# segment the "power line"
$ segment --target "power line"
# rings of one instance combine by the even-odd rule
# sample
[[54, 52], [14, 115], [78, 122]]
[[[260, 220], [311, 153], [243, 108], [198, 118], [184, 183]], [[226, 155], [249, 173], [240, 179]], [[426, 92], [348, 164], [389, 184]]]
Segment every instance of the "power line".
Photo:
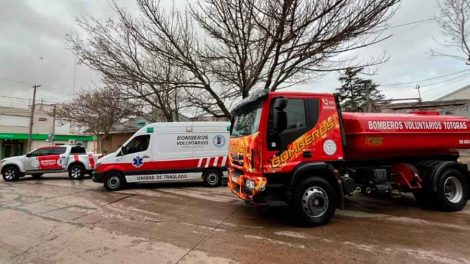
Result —
[[0, 77], [0, 80], [8, 81], [11, 82], [25, 84], [29, 85], [31, 84], [23, 81], [21, 81], [12, 79], [4, 77]]
[[425, 82], [429, 81], [443, 78], [459, 74], [470, 71], [470, 69], [466, 69], [461, 71], [450, 73], [442, 75], [424, 79], [406, 82], [396, 83], [382, 84], [379, 86], [400, 86], [414, 84]]
[[[31, 101], [31, 98], [23, 98], [19, 97], [7, 96], [0, 96], [0, 98], [9, 99], [11, 99], [23, 101]], [[61, 103], [59, 102], [54, 102], [46, 100], [42, 100], [42, 101], [47, 103], [54, 104]]]
[[0, 96], [0, 98], [11, 99], [15, 99], [17, 100], [28, 101], [32, 99], [28, 98], [30, 99], [16, 97], [6, 96]]
[[420, 85], [423, 87], [427, 87], [432, 86], [439, 84], [443, 84], [458, 81], [463, 80], [470, 77], [470, 75], [464, 74], [466, 75], [460, 75], [449, 79], [437, 81], [432, 83]]
[[410, 22], [401, 24], [394, 25], [389, 27], [389, 29], [397, 28], [406, 26], [413, 25], [421, 23], [435, 21], [435, 20], [444, 17], [442, 16], [438, 17], [431, 17], [423, 19]]

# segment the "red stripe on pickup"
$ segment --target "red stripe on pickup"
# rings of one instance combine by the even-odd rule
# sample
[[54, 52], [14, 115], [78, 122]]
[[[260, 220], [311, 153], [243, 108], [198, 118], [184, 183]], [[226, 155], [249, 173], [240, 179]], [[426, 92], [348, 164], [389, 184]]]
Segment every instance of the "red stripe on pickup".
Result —
[[95, 167], [94, 155], [92, 154], [88, 154], [89, 162], [91, 169], [93, 170]]

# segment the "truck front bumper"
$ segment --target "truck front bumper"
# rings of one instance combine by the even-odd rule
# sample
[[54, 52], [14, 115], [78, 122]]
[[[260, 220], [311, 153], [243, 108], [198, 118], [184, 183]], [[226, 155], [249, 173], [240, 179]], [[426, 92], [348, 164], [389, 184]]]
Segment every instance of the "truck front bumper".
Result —
[[228, 175], [228, 186], [233, 193], [243, 200], [251, 204], [256, 205], [267, 205], [266, 197], [266, 193], [267, 181], [265, 177], [259, 176], [244, 175], [242, 171], [231, 168], [230, 167]]
[[93, 170], [92, 177], [93, 182], [103, 183], [104, 179], [104, 173], [101, 173], [94, 171]]

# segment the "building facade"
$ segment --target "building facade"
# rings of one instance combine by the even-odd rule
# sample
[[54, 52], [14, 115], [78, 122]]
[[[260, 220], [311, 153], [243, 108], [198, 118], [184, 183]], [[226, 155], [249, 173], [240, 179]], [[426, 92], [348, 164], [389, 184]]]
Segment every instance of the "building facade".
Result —
[[[8, 107], [0, 107], [0, 158], [26, 154], [28, 152], [27, 145], [29, 136], [30, 110], [28, 109]], [[48, 142], [53, 131], [53, 117], [49, 115], [47, 109], [43, 106], [39, 105], [35, 113], [33, 123], [32, 143], [31, 150], [44, 146], [55, 144], [83, 143], [89, 151], [95, 151], [96, 144], [93, 136], [71, 133], [72, 129], [68, 123], [56, 119], [55, 130], [55, 142]]]
[[452, 92], [446, 94], [434, 100], [437, 101], [456, 100], [463, 99], [470, 99], [470, 85], [466, 85], [468, 86], [465, 86]]

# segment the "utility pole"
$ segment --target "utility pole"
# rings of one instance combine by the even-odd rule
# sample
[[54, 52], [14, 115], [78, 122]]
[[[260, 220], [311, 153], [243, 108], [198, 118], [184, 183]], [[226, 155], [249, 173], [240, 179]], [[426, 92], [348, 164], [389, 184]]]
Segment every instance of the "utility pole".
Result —
[[27, 145], [28, 152], [31, 151], [32, 141], [32, 137], [34, 121], [35, 103], [37, 88], [38, 88], [42, 85], [33, 85], [33, 98], [31, 108], [30, 120], [29, 129], [28, 146]]
[[51, 142], [53, 146], [55, 139], [55, 132], [56, 116], [56, 106], [58, 105], [54, 104], [53, 107], [53, 118], [52, 127], [52, 131], [51, 135], [52, 133], [51, 140], [52, 138]]
[[416, 85], [415, 89], [419, 90], [418, 91], [419, 98], [419, 102], [423, 101], [422, 100], [420, 90], [420, 86], [418, 85]]

